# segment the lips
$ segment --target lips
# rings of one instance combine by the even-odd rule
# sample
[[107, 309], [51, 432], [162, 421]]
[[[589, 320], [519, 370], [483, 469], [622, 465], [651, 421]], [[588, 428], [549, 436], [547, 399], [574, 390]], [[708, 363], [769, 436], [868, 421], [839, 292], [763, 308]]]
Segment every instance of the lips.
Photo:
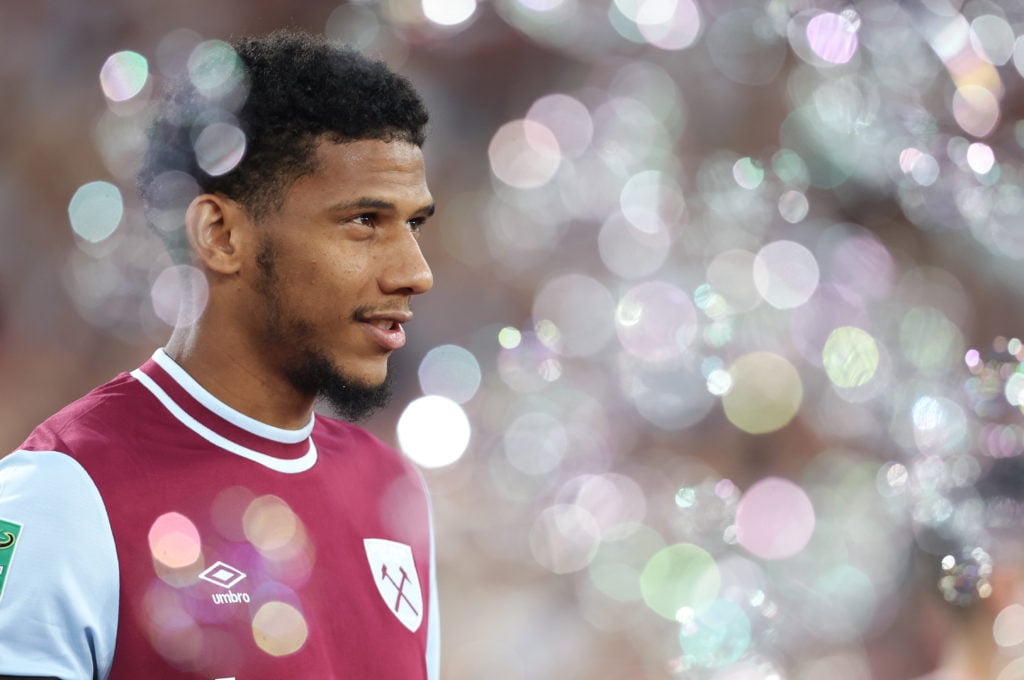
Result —
[[357, 320], [371, 339], [383, 349], [390, 352], [399, 349], [406, 344], [406, 335], [402, 325], [412, 318], [412, 312], [388, 312], [362, 315]]

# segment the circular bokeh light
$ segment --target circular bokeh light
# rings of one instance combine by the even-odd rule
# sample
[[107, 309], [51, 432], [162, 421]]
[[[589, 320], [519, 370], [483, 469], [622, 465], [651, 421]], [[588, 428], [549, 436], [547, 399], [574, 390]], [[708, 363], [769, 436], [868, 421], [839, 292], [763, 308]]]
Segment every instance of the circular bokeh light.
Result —
[[453, 464], [461, 458], [469, 443], [471, 432], [470, 422], [462, 408], [455, 402], [443, 396], [431, 395], [414, 400], [404, 410], [397, 424], [397, 437], [403, 453], [420, 466], [427, 468], [438, 468]]
[[124, 205], [120, 191], [115, 185], [104, 181], [94, 181], [81, 186], [74, 194], [68, 206], [68, 213], [72, 228], [76, 235], [92, 243], [97, 243], [109, 237], [116, 229], [120, 223], [124, 213]]
[[810, 500], [801, 487], [785, 479], [770, 477], [756, 482], [742, 496], [737, 507], [736, 520], [737, 540], [744, 548], [761, 558], [771, 560], [791, 557], [801, 552], [810, 540], [815, 527], [815, 512]]
[[680, 543], [658, 550], [646, 564], [640, 576], [641, 591], [644, 601], [649, 608], [666, 619], [677, 621], [688, 612], [702, 611], [710, 605], [718, 595], [721, 583], [721, 577], [715, 560], [706, 550], [694, 544]]
[[201, 555], [201, 541], [199, 531], [193, 522], [185, 516], [176, 512], [169, 512], [158, 517], [151, 526], [148, 535], [149, 547], [154, 560], [171, 569], [178, 569], [187, 567], [197, 562]]
[[509, 186], [520, 189], [531, 189], [546, 185], [555, 175], [561, 162], [561, 153], [558, 141], [554, 133], [544, 125], [534, 120], [527, 119], [511, 121], [500, 127], [494, 135], [489, 145], [488, 152], [492, 171], [497, 178]]
[[729, 369], [732, 385], [729, 391], [722, 396], [722, 403], [727, 417], [736, 427], [753, 434], [767, 433], [780, 429], [790, 422], [799, 409], [803, 396], [803, 385], [797, 369], [784, 357], [769, 352], [757, 351], [740, 357]]
[[843, 326], [832, 331], [825, 343], [822, 354], [823, 363], [826, 373], [834, 385], [844, 388], [856, 387], [868, 383], [874, 377], [879, 365], [880, 357], [878, 347], [873, 337], [862, 329], [851, 326]]
[[753, 278], [758, 291], [766, 302], [779, 309], [789, 309], [797, 307], [809, 300], [817, 288], [820, 278], [819, 266], [814, 256], [807, 248], [796, 242], [782, 240], [770, 243], [761, 248], [756, 257], [753, 266]]
[[218, 122], [203, 128], [195, 139], [194, 146], [197, 164], [207, 173], [212, 176], [219, 176], [227, 173], [236, 167], [243, 157], [246, 149], [246, 138], [244, 132], [238, 127], [230, 123]]
[[616, 328], [620, 341], [625, 349], [633, 355], [646, 361], [658, 362], [676, 358], [694, 341], [697, 330], [696, 310], [686, 293], [667, 282], [653, 281], [640, 284], [629, 290], [619, 303], [616, 314]]
[[189, 265], [176, 265], [164, 269], [155, 279], [151, 288], [151, 299], [154, 311], [159, 319], [169, 326], [186, 327], [193, 325], [203, 313], [209, 300], [209, 289], [205, 275], [198, 269]]
[[477, 7], [477, 0], [422, 0], [423, 12], [427, 19], [436, 24], [444, 26], [455, 26], [465, 22], [472, 17]]
[[720, 668], [728, 666], [739, 660], [746, 652], [751, 644], [752, 632], [750, 620], [741, 606], [729, 600], [716, 599], [705, 609], [689, 620], [682, 622], [679, 640], [686, 659], [697, 666], [707, 668]]
[[465, 403], [473, 398], [480, 386], [482, 375], [479, 363], [474, 355], [468, 350], [456, 345], [450, 344], [437, 347], [429, 351], [421, 361], [418, 373], [421, 389], [425, 394], [446, 397], [459, 404]]
[[130, 51], [122, 51], [111, 55], [105, 62], [100, 71], [100, 84], [105, 96], [111, 101], [116, 102], [126, 101], [138, 95], [144, 89], [149, 77], [149, 67], [146, 58], [140, 54]]
[[278, 601], [269, 601], [260, 606], [253, 617], [251, 626], [253, 639], [258, 647], [267, 654], [276, 657], [286, 656], [295, 653], [303, 647], [309, 636], [309, 628], [304, 616], [297, 608], [290, 604]]

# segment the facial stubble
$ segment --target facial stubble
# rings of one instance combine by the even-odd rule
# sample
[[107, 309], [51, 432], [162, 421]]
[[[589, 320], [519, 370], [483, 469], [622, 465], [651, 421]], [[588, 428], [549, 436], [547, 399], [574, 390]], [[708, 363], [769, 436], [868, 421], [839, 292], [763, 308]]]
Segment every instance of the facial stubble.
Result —
[[291, 385], [302, 394], [323, 400], [339, 416], [352, 422], [366, 418], [389, 402], [391, 395], [391, 375], [389, 371], [381, 383], [374, 385], [363, 382], [346, 375], [317, 343], [314, 322], [294, 316], [286, 309], [286, 304], [282, 297], [282, 287], [276, 267], [276, 252], [270, 236], [265, 236], [255, 259], [260, 272], [259, 289], [264, 301], [264, 323], [268, 350], [277, 353], [283, 373]]

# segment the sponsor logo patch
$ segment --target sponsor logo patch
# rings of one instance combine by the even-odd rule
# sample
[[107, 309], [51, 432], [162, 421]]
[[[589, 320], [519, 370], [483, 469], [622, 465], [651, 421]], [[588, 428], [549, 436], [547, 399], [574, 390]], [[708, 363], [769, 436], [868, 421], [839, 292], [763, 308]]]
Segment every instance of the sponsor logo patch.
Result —
[[8, 575], [20, 537], [23, 528], [21, 524], [7, 520], [0, 519], [0, 599], [2, 599]]

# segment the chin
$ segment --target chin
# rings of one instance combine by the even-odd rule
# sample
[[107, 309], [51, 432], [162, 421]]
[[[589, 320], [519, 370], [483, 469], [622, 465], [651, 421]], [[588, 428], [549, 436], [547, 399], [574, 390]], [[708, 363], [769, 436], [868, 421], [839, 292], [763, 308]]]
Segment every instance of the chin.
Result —
[[386, 383], [389, 377], [388, 363], [385, 361], [378, 366], [368, 366], [364, 365], [360, 366], [345, 367], [342, 365], [340, 373], [346, 377], [348, 381], [366, 388], [373, 389], [378, 388]]

